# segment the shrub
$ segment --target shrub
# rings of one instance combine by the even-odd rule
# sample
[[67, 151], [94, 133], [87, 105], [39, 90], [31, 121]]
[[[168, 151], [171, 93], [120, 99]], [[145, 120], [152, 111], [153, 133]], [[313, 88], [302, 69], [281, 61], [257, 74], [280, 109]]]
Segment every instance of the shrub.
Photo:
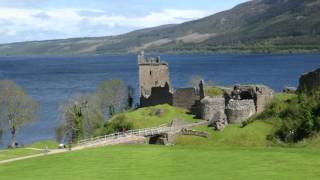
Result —
[[117, 116], [111, 121], [109, 122], [105, 125], [105, 130], [107, 134], [118, 132], [121, 132], [133, 129], [133, 123], [128, 121], [125, 116], [126, 115], [121, 114]]
[[244, 127], [253, 122], [257, 120], [265, 120], [277, 122], [277, 120], [279, 117], [280, 113], [286, 109], [291, 101], [292, 101], [298, 96], [294, 94], [282, 93], [280, 93], [276, 95], [272, 102], [268, 105], [267, 106], [264, 111], [259, 114], [256, 115], [243, 122], [242, 123], [242, 127]]
[[[274, 121], [275, 125], [273, 137], [277, 138], [285, 142], [297, 142], [303, 139], [311, 136], [312, 134], [320, 131], [320, 116], [319, 110], [320, 104], [319, 100], [320, 100], [319, 92], [315, 94], [311, 95], [300, 94], [296, 97], [279, 104], [275, 104], [266, 110], [264, 115], [269, 115], [269, 119], [271, 117], [278, 119]], [[277, 106], [282, 108], [273, 108]]]
[[258, 115], [242, 123], [243, 127], [252, 122], [256, 120], [266, 120], [273, 123], [273, 131], [268, 135], [267, 140], [273, 140], [277, 139], [286, 142], [292, 143], [297, 142], [311, 136], [315, 133], [320, 132], [320, 92], [315, 93], [310, 95], [302, 94], [297, 95], [291, 94], [282, 93], [278, 94], [271, 104], [267, 107], [265, 111]]

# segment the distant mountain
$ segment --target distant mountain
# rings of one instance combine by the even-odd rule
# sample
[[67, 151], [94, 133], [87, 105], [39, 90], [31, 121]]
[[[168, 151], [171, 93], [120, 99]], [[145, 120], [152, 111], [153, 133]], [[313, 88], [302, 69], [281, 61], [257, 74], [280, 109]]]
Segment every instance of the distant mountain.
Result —
[[0, 56], [31, 55], [93, 55], [112, 54], [135, 53], [141, 50], [145, 50], [149, 52], [166, 53], [184, 53], [207, 52], [320, 52], [320, 0], [253, 0], [237, 6], [230, 10], [218, 13], [208, 17], [194, 21], [172, 25], [167, 25], [134, 31], [123, 35], [94, 38], [82, 38], [59, 40], [17, 43], [0, 45]]

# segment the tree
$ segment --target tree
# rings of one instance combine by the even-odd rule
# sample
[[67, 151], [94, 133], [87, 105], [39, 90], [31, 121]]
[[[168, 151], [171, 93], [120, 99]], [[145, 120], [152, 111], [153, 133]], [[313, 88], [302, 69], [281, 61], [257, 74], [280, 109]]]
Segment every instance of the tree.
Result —
[[117, 112], [119, 112], [128, 107], [129, 104], [132, 104], [132, 99], [128, 97], [133, 94], [133, 88], [127, 87], [125, 85], [121, 80], [108, 80], [110, 81], [105, 81], [99, 85], [95, 94], [88, 95], [84, 95], [76, 96], [60, 106], [61, 117], [61, 121], [60, 125], [56, 129], [56, 137], [58, 141], [62, 141], [66, 137], [67, 141], [73, 143], [83, 138], [90, 137], [101, 134], [98, 130], [103, 130], [103, 126], [108, 116], [113, 116]]
[[8, 129], [11, 134], [11, 147], [14, 148], [16, 147], [16, 134], [19, 129], [24, 125], [32, 122], [36, 120], [35, 115], [37, 107], [37, 103], [29, 96], [25, 92], [22, 87], [21, 87], [12, 81], [6, 80], [2, 80], [0, 83], [0, 125], [4, 130]]
[[0, 144], [2, 144], [2, 140], [3, 130], [1, 126], [0, 127]]
[[127, 108], [130, 109], [133, 107], [134, 97], [134, 95], [135, 91], [133, 87], [129, 85], [128, 87], [127, 94], [128, 92], [128, 96], [127, 99], [128, 97], [127, 102]]
[[91, 136], [94, 130], [102, 126], [103, 126], [104, 120], [97, 96], [91, 95], [80, 95], [82, 96], [77, 96], [68, 101], [60, 106], [61, 116], [61, 121], [60, 125], [56, 129], [56, 136], [58, 141], [62, 141], [64, 137], [68, 139], [66, 140], [73, 143], [82, 139], [83, 138]]
[[103, 82], [98, 86], [97, 91], [97, 95], [100, 101], [100, 104], [102, 108], [103, 112], [105, 116], [112, 116], [116, 113], [119, 112], [127, 107], [128, 99], [128, 90], [123, 81], [119, 80], [109, 80]]
[[189, 85], [195, 88], [198, 88], [201, 80], [203, 80], [203, 78], [199, 75], [192, 75], [192, 76], [189, 82]]

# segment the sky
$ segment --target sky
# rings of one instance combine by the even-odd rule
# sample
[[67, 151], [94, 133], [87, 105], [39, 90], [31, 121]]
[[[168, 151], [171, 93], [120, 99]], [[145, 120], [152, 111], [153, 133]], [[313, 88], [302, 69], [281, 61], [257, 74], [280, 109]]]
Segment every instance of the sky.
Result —
[[76, 37], [91, 37], [115, 35], [126, 33], [134, 30], [168, 24], [175, 24], [197, 19], [228, 9], [248, 0], [227, 0], [223, 1], [219, 0], [0, 0], [0, 43], [6, 43], [26, 41], [71, 38]]

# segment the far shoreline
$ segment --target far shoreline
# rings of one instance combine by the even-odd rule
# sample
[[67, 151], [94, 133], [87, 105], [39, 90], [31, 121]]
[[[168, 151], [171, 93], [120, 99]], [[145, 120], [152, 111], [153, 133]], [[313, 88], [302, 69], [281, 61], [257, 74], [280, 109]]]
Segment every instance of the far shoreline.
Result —
[[[146, 52], [147, 55], [151, 55], [172, 56], [178, 56], [197, 55], [201, 56], [210, 55], [272, 55], [320, 55], [320, 51], [294, 51], [296, 52], [288, 51], [277, 51], [271, 52], [241, 51], [215, 51], [217, 52], [212, 51], [190, 52], [187, 51], [183, 52], [157, 52], [149, 51], [151, 52]], [[135, 56], [139, 53], [107, 53], [105, 54], [82, 54], [72, 55], [68, 54], [58, 55], [8, 55], [6, 56], [0, 55], [0, 58], [55, 58], [70, 57], [74, 58], [78, 57], [82, 58], [89, 57], [98, 57], [127, 56]]]

